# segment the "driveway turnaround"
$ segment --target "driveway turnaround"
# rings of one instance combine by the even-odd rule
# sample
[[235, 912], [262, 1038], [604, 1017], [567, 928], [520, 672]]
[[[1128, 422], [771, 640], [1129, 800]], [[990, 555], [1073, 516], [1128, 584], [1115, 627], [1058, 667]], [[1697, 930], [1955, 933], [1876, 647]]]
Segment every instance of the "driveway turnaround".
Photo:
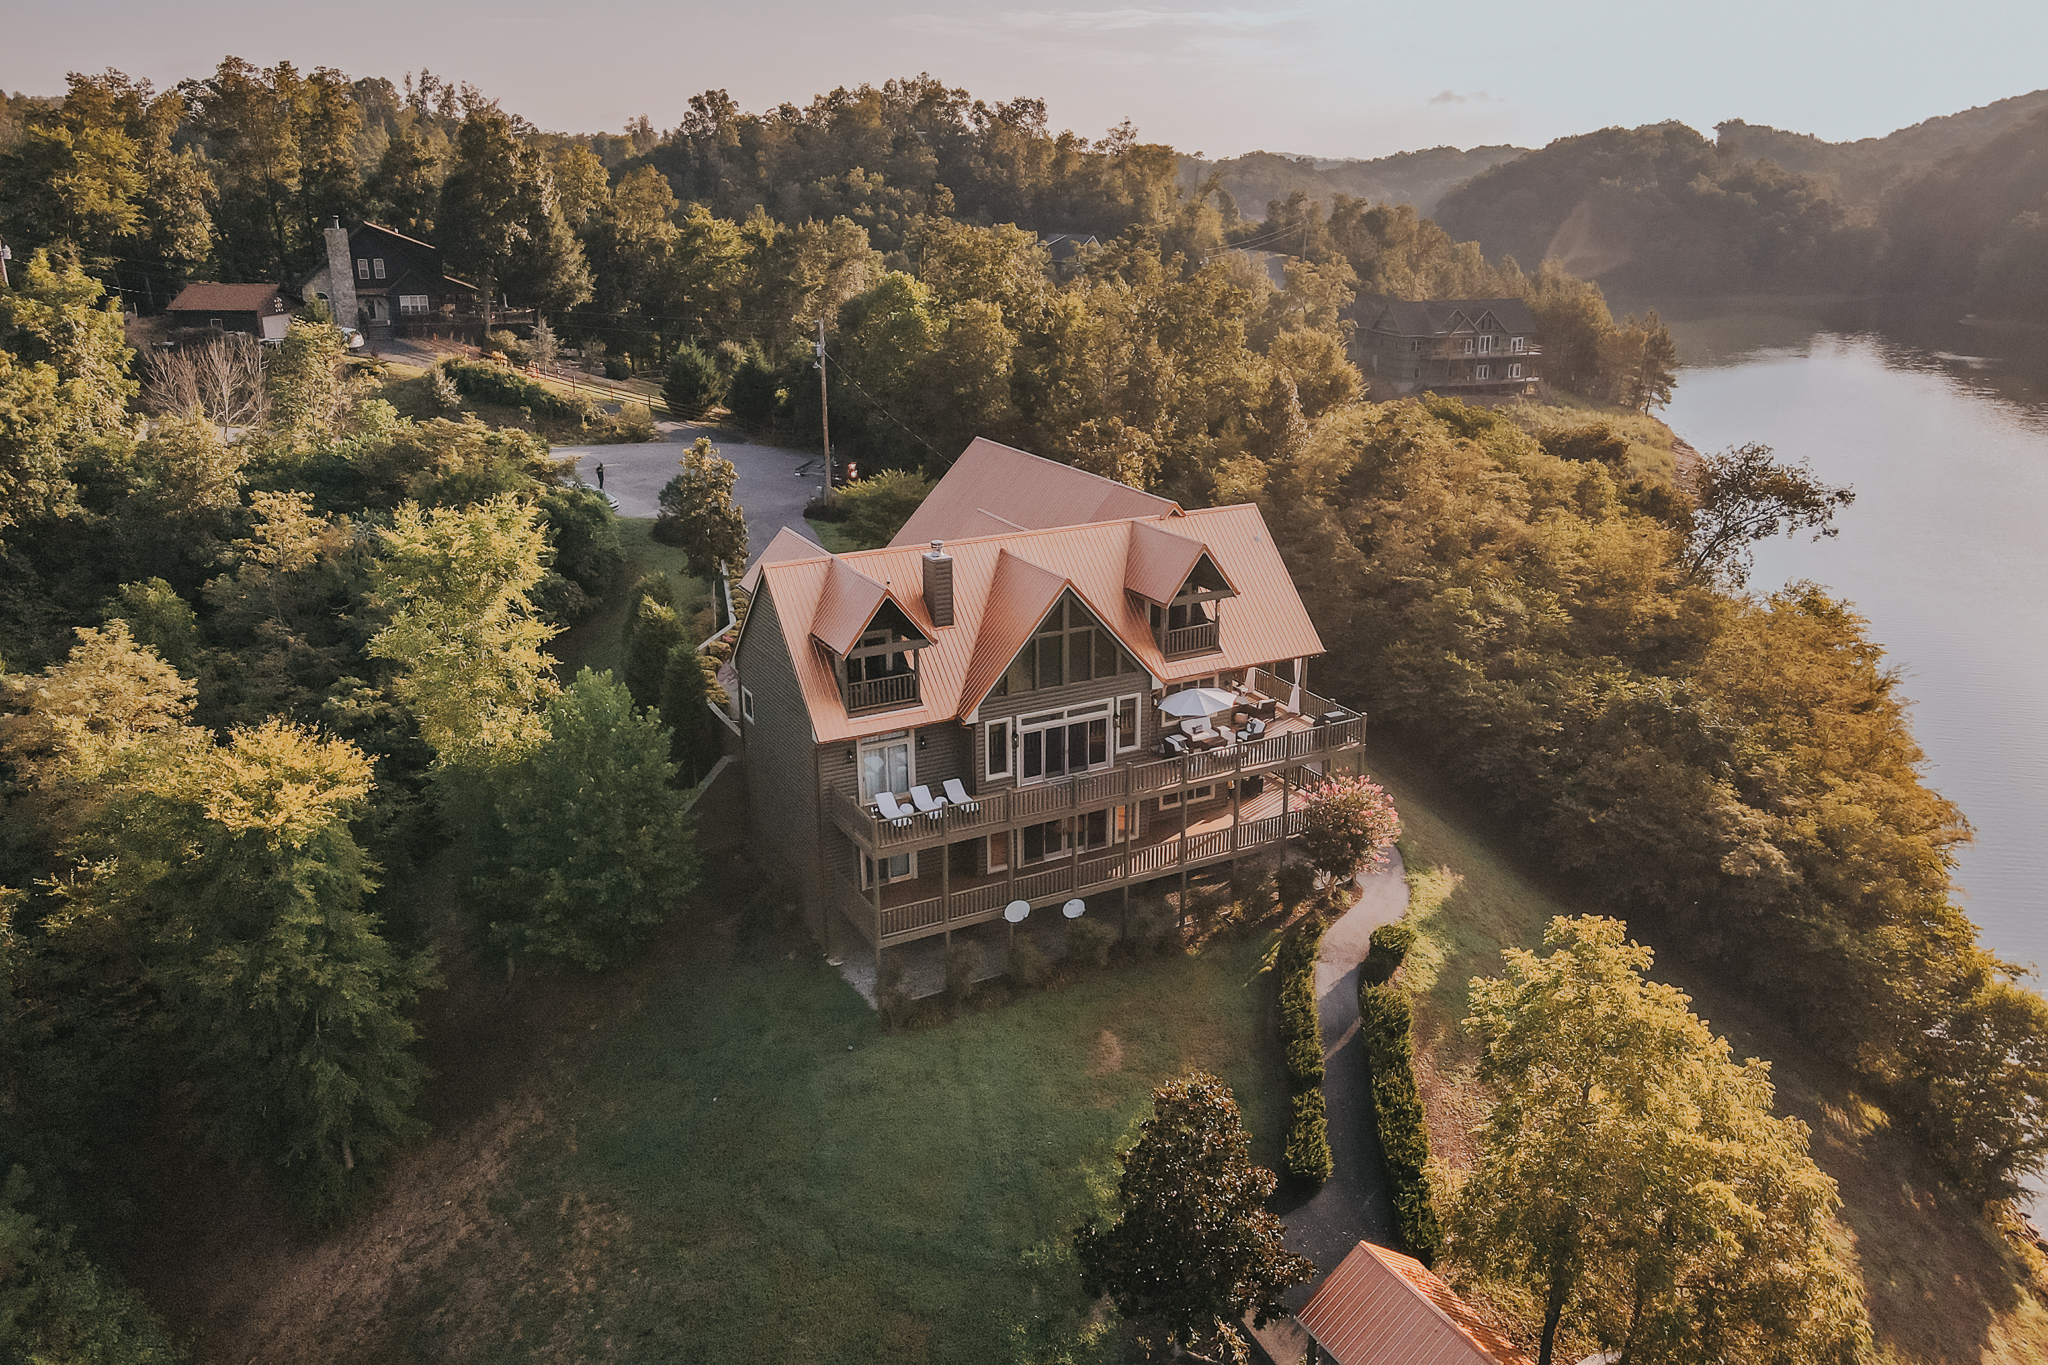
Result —
[[814, 453], [752, 443], [735, 430], [703, 424], [667, 421], [657, 424], [665, 439], [658, 443], [552, 447], [555, 458], [574, 461], [577, 478], [593, 487], [598, 485], [597, 465], [604, 465], [603, 487], [622, 518], [651, 518], [657, 515], [659, 492], [676, 473], [682, 456], [699, 436], [708, 437], [720, 455], [736, 467], [735, 498], [746, 515], [750, 559], [768, 544], [778, 529], [786, 525], [809, 537], [814, 537], [802, 518], [803, 507], [822, 489], [822, 462]]

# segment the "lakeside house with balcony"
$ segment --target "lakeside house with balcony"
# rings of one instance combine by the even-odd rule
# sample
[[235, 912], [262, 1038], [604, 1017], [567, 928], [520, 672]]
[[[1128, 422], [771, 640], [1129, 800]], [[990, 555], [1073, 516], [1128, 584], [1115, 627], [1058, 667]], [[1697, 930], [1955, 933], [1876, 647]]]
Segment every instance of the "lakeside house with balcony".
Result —
[[1404, 396], [1426, 391], [1456, 397], [1538, 396], [1541, 377], [1541, 338], [1527, 304], [1519, 299], [1419, 301], [1360, 299], [1347, 312], [1358, 325], [1352, 339], [1352, 357], [1375, 389], [1384, 396]]
[[[1306, 690], [1306, 666], [1323, 648], [1255, 505], [1193, 510], [991, 442], [976, 442], [906, 527], [927, 541], [835, 556], [785, 529], [742, 580], [751, 602], [733, 650], [733, 702], [757, 833], [799, 893], [812, 930], [830, 943], [843, 923], [878, 948], [1001, 918], [1007, 905], [1122, 904], [1130, 887], [1275, 848], [1299, 828], [1302, 784], [1333, 768], [1356, 769], [1365, 720]], [[1194, 688], [1214, 689], [1187, 720], [1161, 710], [1171, 695]]]

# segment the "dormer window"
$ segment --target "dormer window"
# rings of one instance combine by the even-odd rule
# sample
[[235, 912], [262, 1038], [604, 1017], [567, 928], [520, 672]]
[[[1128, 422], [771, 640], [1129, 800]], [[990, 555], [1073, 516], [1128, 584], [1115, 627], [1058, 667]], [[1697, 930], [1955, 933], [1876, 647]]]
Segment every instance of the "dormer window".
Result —
[[931, 644], [896, 604], [885, 601], [838, 665], [846, 709], [851, 714], [919, 705], [920, 699], [918, 672], [919, 651]]
[[1162, 654], [1171, 658], [1216, 651], [1220, 646], [1218, 608], [1221, 601], [1236, 594], [1205, 551], [1168, 605], [1151, 604], [1150, 617]]
[[1010, 695], [1138, 672], [1137, 664], [1119, 645], [1116, 638], [1071, 592], [1065, 592], [1055, 604], [1032, 637], [1016, 655], [995, 690], [995, 695]]

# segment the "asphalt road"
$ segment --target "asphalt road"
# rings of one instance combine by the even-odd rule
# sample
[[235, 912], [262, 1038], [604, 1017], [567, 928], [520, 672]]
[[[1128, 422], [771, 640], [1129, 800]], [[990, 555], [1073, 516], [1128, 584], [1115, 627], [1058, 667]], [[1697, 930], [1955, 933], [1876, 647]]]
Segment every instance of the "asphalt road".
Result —
[[804, 505], [822, 489], [822, 468], [817, 454], [753, 443], [734, 430], [688, 422], [662, 422], [657, 425], [667, 439], [659, 443], [552, 447], [556, 458], [575, 460], [577, 476], [592, 486], [599, 484], [598, 465], [604, 466], [603, 487], [621, 517], [655, 517], [660, 490], [676, 472], [684, 451], [700, 436], [708, 437], [722, 457], [736, 465], [735, 497], [746, 515], [749, 558], [759, 553], [785, 524], [810, 537], [802, 516]]

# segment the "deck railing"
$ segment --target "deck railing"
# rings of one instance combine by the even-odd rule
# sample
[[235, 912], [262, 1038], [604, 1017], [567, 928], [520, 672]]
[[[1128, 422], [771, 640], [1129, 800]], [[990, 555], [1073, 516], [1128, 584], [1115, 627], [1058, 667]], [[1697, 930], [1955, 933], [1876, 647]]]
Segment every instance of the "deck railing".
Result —
[[919, 696], [917, 672], [912, 671], [873, 679], [848, 682], [846, 689], [846, 708], [849, 714], [888, 707], [914, 704]]
[[1163, 655], [1170, 658], [1198, 653], [1215, 651], [1219, 646], [1218, 625], [1214, 620], [1193, 625], [1164, 631]]
[[1365, 737], [1365, 718], [1356, 717], [1288, 732], [1224, 749], [1190, 754], [1184, 757], [1121, 765], [1072, 779], [993, 791], [976, 796], [974, 809], [950, 804], [937, 814], [894, 823], [843, 793], [833, 793], [828, 803], [835, 824], [871, 852], [950, 843], [969, 833], [1049, 819], [1065, 813], [1086, 810], [1317, 759], [1361, 746]]

